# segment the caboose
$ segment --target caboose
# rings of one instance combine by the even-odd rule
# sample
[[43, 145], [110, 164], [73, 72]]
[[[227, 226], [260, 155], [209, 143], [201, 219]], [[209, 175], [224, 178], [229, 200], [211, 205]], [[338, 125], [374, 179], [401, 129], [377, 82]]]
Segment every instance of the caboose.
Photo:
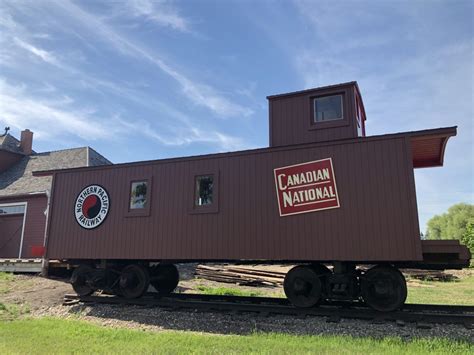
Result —
[[414, 169], [441, 166], [448, 137], [456, 136], [456, 127], [451, 127], [366, 137], [366, 117], [362, 98], [356, 81], [342, 84], [283, 94], [268, 97], [270, 145], [266, 148], [224, 153], [92, 167], [36, 172], [37, 176], [53, 175], [46, 241], [46, 260], [60, 260], [75, 269], [70, 280], [77, 294], [86, 295], [100, 289], [128, 298], [141, 297], [151, 284], [160, 294], [171, 293], [180, 279], [174, 263], [198, 262], [281, 263], [296, 264], [285, 277], [284, 290], [289, 300], [297, 307], [311, 307], [323, 300], [362, 300], [376, 310], [389, 311], [401, 308], [407, 297], [406, 281], [398, 268], [439, 269], [467, 267], [471, 256], [468, 249], [456, 240], [426, 241], [420, 239], [414, 176]]

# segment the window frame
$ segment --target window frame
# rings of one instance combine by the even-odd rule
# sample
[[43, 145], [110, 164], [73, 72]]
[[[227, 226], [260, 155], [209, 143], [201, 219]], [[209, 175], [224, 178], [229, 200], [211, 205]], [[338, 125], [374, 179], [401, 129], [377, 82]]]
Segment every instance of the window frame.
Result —
[[[323, 123], [336, 121], [344, 119], [345, 115], [343, 102], [344, 98], [342, 94], [332, 94], [334, 95], [321, 96], [313, 98], [313, 119], [315, 123]], [[319, 100], [327, 98], [333, 98], [331, 97], [336, 97], [340, 98], [340, 104], [341, 116], [336, 118], [323, 120], [318, 120], [317, 117], [317, 100]]]
[[23, 207], [23, 211], [19, 212], [10, 212], [4, 213], [0, 212], [0, 216], [20, 215], [27, 213], [26, 212], [27, 202], [20, 202], [18, 203], [10, 203], [0, 204], [0, 210], [1, 212], [3, 208], [14, 207], [21, 206]]
[[[128, 181], [127, 185], [128, 191], [126, 195], [128, 197], [126, 206], [126, 210], [125, 217], [133, 217], [150, 216], [151, 205], [152, 201], [152, 194], [153, 180], [151, 176], [144, 176], [143, 178], [135, 177], [131, 178], [126, 181]], [[130, 209], [130, 205], [132, 196], [132, 184], [138, 182], [147, 182], [147, 195], [145, 208]]]
[[[337, 90], [324, 92], [309, 96], [309, 102], [308, 104], [310, 108], [309, 126], [308, 130], [316, 130], [328, 128], [333, 128], [337, 127], [348, 126], [351, 124], [348, 116], [350, 116], [349, 107], [347, 100], [348, 100], [350, 96], [349, 89], [339, 89]], [[325, 121], [316, 121], [315, 117], [316, 113], [315, 106], [315, 100], [321, 98], [332, 96], [341, 95], [342, 111], [342, 119], [337, 119]]]
[[[215, 213], [219, 213], [219, 170], [214, 170], [209, 169], [205, 170], [192, 172], [190, 177], [192, 182], [191, 197], [191, 203], [189, 211], [190, 214]], [[212, 203], [205, 205], [196, 205], [197, 182], [197, 178], [204, 176], [211, 176], [213, 179], [213, 190]]]

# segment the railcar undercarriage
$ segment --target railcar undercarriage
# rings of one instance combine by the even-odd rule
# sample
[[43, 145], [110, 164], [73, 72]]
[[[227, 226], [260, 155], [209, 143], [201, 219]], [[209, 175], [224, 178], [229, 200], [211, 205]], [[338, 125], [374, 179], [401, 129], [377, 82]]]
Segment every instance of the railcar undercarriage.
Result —
[[[284, 281], [284, 292], [291, 303], [297, 307], [313, 307], [322, 302], [341, 301], [362, 301], [372, 308], [379, 311], [392, 311], [402, 307], [407, 297], [406, 280], [398, 269], [390, 265], [377, 265], [367, 269], [356, 269], [356, 264], [350, 263], [335, 262], [332, 269], [320, 263], [314, 263], [295, 266], [287, 274]], [[81, 264], [75, 268], [70, 281], [76, 293], [82, 296], [89, 295], [96, 291], [112, 294], [126, 298], [137, 298], [146, 293], [150, 285], [160, 294], [165, 295], [174, 291], [179, 281], [179, 274], [175, 265], [168, 264], [140, 262], [134, 263], [117, 263]]]
[[[304, 308], [317, 306], [320, 302], [345, 301], [362, 301], [375, 310], [386, 312], [402, 308], [407, 298], [407, 289], [406, 280], [398, 268], [407, 267], [422, 269], [437, 269], [462, 268], [467, 266], [471, 257], [469, 250], [457, 241], [422, 241], [423, 261], [389, 263], [365, 264], [358, 268], [356, 262], [339, 262], [327, 263], [309, 262], [298, 265], [289, 270], [285, 277], [283, 285], [285, 294], [290, 302], [295, 306]], [[140, 297], [148, 291], [150, 285], [161, 295], [169, 294], [175, 290], [179, 282], [179, 271], [173, 263], [127, 260], [103, 260], [99, 261], [89, 260], [71, 260], [67, 263], [75, 267], [70, 281], [77, 294], [81, 296], [89, 295], [98, 290], [130, 299]]]

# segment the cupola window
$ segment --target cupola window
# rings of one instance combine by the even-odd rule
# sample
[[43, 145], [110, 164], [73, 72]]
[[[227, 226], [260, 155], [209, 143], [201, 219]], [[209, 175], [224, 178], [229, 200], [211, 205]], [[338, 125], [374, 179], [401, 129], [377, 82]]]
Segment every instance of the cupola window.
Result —
[[336, 120], [343, 119], [342, 95], [333, 95], [331, 96], [320, 97], [314, 99], [314, 118], [315, 122], [323, 122]]

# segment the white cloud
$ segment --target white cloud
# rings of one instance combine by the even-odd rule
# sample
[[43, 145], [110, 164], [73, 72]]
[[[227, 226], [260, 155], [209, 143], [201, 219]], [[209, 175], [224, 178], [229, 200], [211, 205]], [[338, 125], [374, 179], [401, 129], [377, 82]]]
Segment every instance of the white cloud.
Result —
[[231, 151], [243, 149], [250, 149], [249, 145], [240, 138], [228, 135], [213, 129], [204, 129], [194, 126], [186, 120], [174, 125], [167, 125], [158, 130], [154, 128], [148, 121], [136, 119], [131, 119], [124, 120], [118, 116], [114, 118], [114, 123], [122, 127], [124, 131], [130, 132], [150, 138], [166, 146], [186, 146], [192, 144], [200, 143], [210, 145], [214, 147], [219, 151]]
[[156, 66], [163, 72], [172, 78], [179, 84], [182, 91], [190, 101], [199, 106], [205, 107], [221, 117], [247, 117], [253, 114], [253, 110], [233, 102], [218, 93], [216, 89], [208, 85], [199, 83], [194, 81], [163, 61], [160, 57], [154, 54], [148, 49], [132, 42], [117, 32], [110, 26], [97, 17], [83, 10], [74, 4], [67, 1], [61, 1], [56, 4], [62, 8], [71, 16], [85, 26], [97, 36], [98, 35], [115, 49], [123, 54], [146, 60]]
[[181, 16], [177, 8], [172, 5], [169, 1], [164, 1], [156, 0], [152, 1], [148, 0], [130, 0], [126, 2], [126, 9], [131, 11], [133, 16], [146, 18], [161, 26], [170, 27], [175, 30], [185, 32], [189, 32], [189, 24], [188, 20]]
[[8, 125], [21, 130], [25, 128], [30, 128], [37, 132], [37, 135], [44, 138], [60, 136], [66, 134], [80, 137], [86, 140], [92, 140], [104, 137], [108, 137], [110, 133], [106, 126], [102, 124], [98, 118], [94, 116], [94, 111], [90, 109], [75, 110], [70, 105], [72, 101], [67, 96], [64, 100], [58, 101], [52, 101], [32, 96], [24, 85], [20, 86], [11, 85], [3, 79], [0, 79], [0, 118]]
[[[66, 141], [66, 137], [79, 138], [89, 142], [93, 140], [116, 140], [118, 136], [126, 135], [132, 131], [167, 146], [184, 146], [199, 143], [215, 146], [219, 151], [226, 151], [240, 149], [248, 146], [240, 138], [231, 136], [212, 129], [204, 129], [192, 126], [183, 114], [175, 111], [175, 118], [179, 119], [173, 123], [163, 121], [159, 123], [159, 130], [155, 129], [146, 120], [121, 119], [118, 114], [108, 117], [104, 117], [93, 108], [77, 109], [74, 100], [68, 96], [57, 99], [46, 99], [31, 89], [24, 85], [12, 85], [0, 77], [0, 117], [6, 125], [19, 130], [29, 128], [33, 130], [38, 139], [49, 140], [60, 138]], [[41, 94], [41, 89], [36, 92]]]
[[40, 58], [45, 62], [50, 64], [55, 65], [60, 67], [61, 66], [57, 58], [51, 53], [47, 51], [37, 47], [33, 46], [33, 45], [26, 42], [15, 37], [14, 42], [20, 47]]

